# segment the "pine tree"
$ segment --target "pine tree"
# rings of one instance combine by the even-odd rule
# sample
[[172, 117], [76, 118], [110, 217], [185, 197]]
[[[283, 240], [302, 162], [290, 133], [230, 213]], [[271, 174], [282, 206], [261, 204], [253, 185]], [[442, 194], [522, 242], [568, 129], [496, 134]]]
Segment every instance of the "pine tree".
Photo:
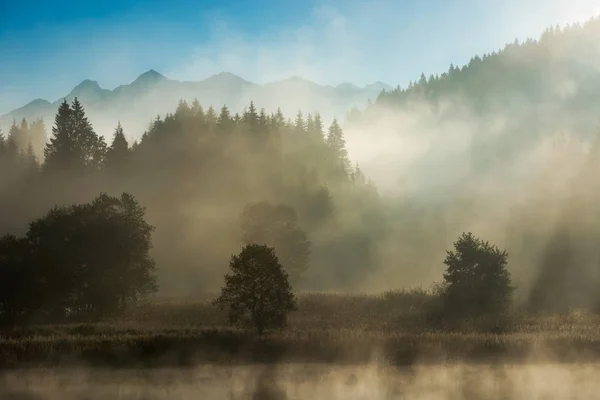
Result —
[[258, 123], [261, 130], [265, 130], [268, 126], [269, 123], [268, 118], [268, 117], [264, 108], [261, 108], [258, 118]]
[[42, 157], [45, 144], [47, 139], [46, 136], [46, 128], [43, 119], [37, 118], [30, 126], [30, 143], [32, 144], [34, 152], [38, 158], [38, 159]]
[[217, 116], [213, 106], [211, 105], [208, 109], [205, 115], [207, 124], [208, 124], [209, 128], [211, 128], [215, 126], [217, 122]]
[[309, 113], [306, 122], [306, 127], [307, 133], [311, 136], [313, 136], [315, 130], [315, 126], [314, 119], [311, 113]]
[[76, 163], [75, 142], [73, 131], [72, 111], [70, 106], [65, 99], [63, 100], [55, 117], [55, 123], [52, 129], [52, 135], [45, 147], [44, 154], [45, 159], [44, 166], [47, 170], [63, 171], [73, 167]]
[[19, 150], [23, 152], [26, 152], [31, 141], [30, 132], [30, 127], [26, 119], [22, 118], [20, 126], [18, 130], [19, 134], [16, 139], [16, 143]]
[[296, 118], [294, 122], [294, 131], [299, 134], [302, 134], [306, 132], [306, 128], [302, 112], [298, 111]]
[[26, 152], [21, 155], [25, 169], [26, 173], [26, 179], [30, 180], [35, 178], [39, 172], [40, 166], [32, 144], [30, 143], [28, 147]]
[[280, 108], [277, 108], [277, 109], [276, 113], [272, 116], [271, 120], [273, 127], [273, 128], [278, 129], [282, 128], [285, 124], [285, 118]]
[[95, 170], [102, 167], [106, 153], [106, 144], [103, 138], [98, 136], [95, 132], [91, 124], [86, 117], [84, 108], [76, 96], [71, 105], [72, 113], [71, 115], [73, 127], [73, 133], [78, 161], [82, 168]]
[[17, 125], [16, 120], [13, 119], [13, 121], [11, 127], [10, 126], [8, 137], [8, 141], [11, 141], [18, 148], [22, 140], [21, 137], [21, 130], [19, 126]]
[[199, 101], [197, 98], [194, 98], [191, 108], [192, 113], [194, 116], [204, 118], [204, 110]]
[[233, 133], [234, 126], [234, 122], [230, 114], [228, 107], [225, 104], [221, 109], [217, 122], [216, 131], [218, 135], [224, 135]]
[[125, 136], [120, 121], [116, 128], [111, 145], [108, 149], [106, 155], [106, 168], [111, 171], [120, 173], [127, 164], [130, 153], [129, 145]]
[[351, 173], [351, 178], [354, 183], [363, 185], [367, 183], [366, 177], [360, 168], [358, 162], [357, 162], [354, 167], [352, 172]]
[[256, 130], [258, 123], [258, 114], [255, 106], [253, 101], [251, 101], [248, 109], [244, 112], [243, 119], [245, 123], [249, 125], [252, 130]]
[[314, 117], [314, 130], [315, 134], [317, 134], [322, 138], [324, 138], [324, 130], [322, 121], [321, 117], [319, 113], [316, 113]]
[[192, 110], [189, 106], [188, 103], [184, 100], [180, 100], [178, 106], [176, 110], [175, 115], [180, 116], [191, 116], [192, 114]]
[[326, 143], [330, 150], [331, 150], [336, 161], [336, 164], [339, 165], [343, 172], [347, 174], [350, 170], [351, 166], [346, 148], [346, 143], [344, 137], [343, 132], [336, 119], [334, 119], [329, 129], [327, 138]]

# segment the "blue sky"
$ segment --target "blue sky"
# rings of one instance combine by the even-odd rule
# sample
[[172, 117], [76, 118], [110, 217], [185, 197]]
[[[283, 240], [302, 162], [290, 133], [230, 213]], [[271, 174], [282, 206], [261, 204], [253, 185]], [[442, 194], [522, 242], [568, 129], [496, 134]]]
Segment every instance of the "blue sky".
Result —
[[106, 0], [102, 1], [0, 0], [0, 115], [38, 97], [53, 101], [66, 94], [83, 79], [95, 79], [102, 87], [110, 89], [133, 80], [141, 73], [152, 68], [173, 79], [199, 80], [225, 70], [259, 83], [297, 75], [326, 84], [336, 84], [347, 81], [362, 85], [378, 81], [403, 85], [423, 72], [427, 74], [445, 71], [450, 63], [463, 64], [473, 55], [492, 51], [517, 38], [536, 37], [550, 24], [581, 21], [600, 13], [598, 0], [267, 0], [180, 0], [160, 1]]

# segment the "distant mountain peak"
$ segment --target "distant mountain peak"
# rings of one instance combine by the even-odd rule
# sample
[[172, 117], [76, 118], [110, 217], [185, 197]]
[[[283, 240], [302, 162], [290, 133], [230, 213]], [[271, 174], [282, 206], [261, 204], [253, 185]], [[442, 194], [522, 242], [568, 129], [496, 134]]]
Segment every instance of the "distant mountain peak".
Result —
[[132, 83], [132, 85], [147, 84], [152, 84], [168, 80], [167, 78], [155, 70], [151, 69], [138, 76]]
[[101, 89], [97, 81], [86, 79], [76, 86], [73, 90], [73, 91], [82, 90], [96, 90]]
[[216, 82], [221, 83], [225, 82], [232, 83], [249, 84], [251, 83], [242, 78], [230, 72], [225, 71], [215, 74], [204, 80], [204, 82]]
[[67, 96], [68, 97], [94, 98], [99, 94], [101, 94], [103, 90], [96, 81], [86, 79], [77, 85]]

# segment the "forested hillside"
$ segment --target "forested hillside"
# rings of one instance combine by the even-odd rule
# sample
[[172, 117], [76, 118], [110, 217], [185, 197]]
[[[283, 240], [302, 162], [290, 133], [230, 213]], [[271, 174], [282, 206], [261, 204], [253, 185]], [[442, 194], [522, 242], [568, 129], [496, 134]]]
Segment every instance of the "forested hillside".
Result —
[[600, 223], [598, 219], [598, 124], [600, 120], [600, 19], [594, 18], [581, 25], [548, 28], [538, 40], [515, 41], [499, 51], [474, 57], [464, 66], [451, 65], [446, 72], [430, 77], [423, 75], [415, 81], [382, 94], [365, 112], [353, 110], [344, 126], [351, 156], [358, 158], [366, 174], [374, 179], [383, 192], [394, 193], [396, 200], [391, 207], [399, 218], [394, 228], [403, 239], [397, 242], [404, 266], [414, 265], [421, 275], [434, 266], [452, 237], [461, 231], [472, 230], [506, 247], [511, 257], [511, 268], [521, 288], [519, 296], [563, 304], [587, 304], [596, 284], [600, 270], [594, 243], [600, 239]]
[[[39, 146], [37, 123], [30, 126], [26, 121], [14, 126], [1, 144], [2, 184], [0, 191], [3, 227], [8, 232], [23, 233], [29, 221], [41, 215], [55, 204], [71, 204], [90, 200], [101, 192], [130, 193], [147, 207], [147, 220], [157, 228], [154, 235], [154, 254], [158, 267], [158, 285], [163, 293], [188, 294], [217, 289], [230, 256], [242, 243], [242, 214], [250, 207], [283, 207], [282, 222], [297, 224], [312, 245], [304, 267], [307, 271], [296, 281], [300, 288], [332, 288], [352, 287], [378, 267], [377, 245], [385, 236], [384, 210], [377, 190], [348, 159], [343, 132], [335, 119], [326, 126], [319, 115], [296, 115], [295, 120], [287, 120], [280, 111], [269, 116], [251, 102], [243, 114], [231, 114], [227, 107], [205, 109], [196, 101], [191, 104], [181, 101], [176, 112], [154, 120], [139, 142], [128, 144], [122, 126], [117, 126], [110, 144], [94, 131], [93, 123], [87, 119], [83, 105], [76, 99], [70, 104], [64, 101], [58, 109], [48, 142], [43, 151], [43, 163], [39, 166], [31, 146]], [[272, 214], [268, 208], [266, 212], [252, 211], [250, 218], [264, 218], [255, 223], [268, 229], [276, 229], [277, 221], [270, 225], [268, 220]]]
[[363, 113], [355, 109], [348, 115], [354, 130], [366, 129], [378, 131], [380, 136], [392, 139], [401, 136], [419, 135], [410, 142], [422, 146], [424, 140], [430, 141], [429, 134], [436, 135], [435, 142], [427, 145], [445, 147], [449, 145], [458, 150], [470, 149], [471, 166], [484, 173], [498, 163], [513, 162], [541, 141], [557, 134], [573, 135], [579, 139], [587, 140], [594, 137], [599, 120], [600, 100], [600, 19], [596, 18], [583, 24], [547, 29], [538, 40], [515, 41], [499, 51], [474, 57], [464, 66], [451, 65], [446, 72], [427, 77], [423, 74], [415, 81], [392, 90], [382, 92], [375, 102]]
[[[16, 121], [2, 142], [0, 201], [4, 230], [17, 234], [25, 233], [28, 222], [44, 214], [51, 206], [89, 201], [101, 192], [112, 194], [128, 192], [146, 206], [148, 222], [156, 228], [153, 238], [159, 290], [166, 295], [216, 291], [229, 259], [250, 236], [275, 243], [285, 253], [283, 265], [293, 266], [294, 287], [303, 290], [375, 290], [422, 285], [426, 287], [440, 280], [446, 249], [460, 233], [470, 231], [508, 250], [518, 301], [552, 309], [596, 305], [600, 275], [600, 256], [596, 244], [600, 237], [598, 174], [600, 163], [597, 121], [600, 117], [600, 83], [599, 18], [580, 26], [546, 30], [541, 39], [511, 44], [499, 52], [475, 58], [465, 67], [452, 67], [445, 73], [384, 93], [363, 113], [353, 110], [348, 121], [322, 120], [319, 114], [284, 116], [282, 112], [268, 113], [250, 102], [242, 113], [209, 107], [197, 101], [180, 101], [175, 111], [153, 119], [140, 140], [128, 144], [129, 133], [119, 124], [108, 143], [98, 134], [79, 99], [57, 105], [55, 121]], [[305, 243], [296, 254], [293, 241]]]
[[423, 74], [408, 86], [382, 92], [371, 108], [372, 112], [381, 107], [398, 108], [414, 106], [418, 102], [425, 101], [450, 113], [454, 109], [445, 102], [453, 103], [454, 107], [467, 107], [478, 115], [492, 114], [501, 111], [511, 111], [516, 119], [529, 116], [543, 128], [551, 125], [550, 121], [541, 121], [541, 116], [550, 116], [555, 123], [567, 116], [571, 116], [559, 125], [563, 128], [589, 128], [598, 122], [597, 111], [600, 98], [600, 18], [594, 18], [581, 25], [577, 24], [563, 28], [553, 27], [546, 30], [538, 40], [529, 39], [521, 43], [517, 40], [499, 51], [473, 57], [468, 64], [461, 67], [451, 65], [447, 72], [427, 77]]

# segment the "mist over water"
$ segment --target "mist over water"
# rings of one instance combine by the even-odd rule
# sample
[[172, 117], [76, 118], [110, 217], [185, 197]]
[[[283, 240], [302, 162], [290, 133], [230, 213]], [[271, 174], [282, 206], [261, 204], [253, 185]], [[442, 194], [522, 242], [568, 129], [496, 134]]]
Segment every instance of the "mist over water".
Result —
[[526, 365], [453, 365], [421, 366], [393, 369], [374, 365], [362, 366], [329, 366], [301, 364], [271, 366], [253, 365], [235, 367], [209, 366], [192, 369], [121, 370], [85, 369], [22, 370], [4, 373], [0, 378], [0, 399], [101, 399], [230, 399], [275, 400], [310, 399], [316, 400], [337, 399], [354, 400], [365, 399], [469, 400], [492, 399], [496, 400], [539, 399], [554, 400], [595, 398], [600, 389], [600, 384], [596, 378], [600, 372], [600, 365], [536, 364]]

